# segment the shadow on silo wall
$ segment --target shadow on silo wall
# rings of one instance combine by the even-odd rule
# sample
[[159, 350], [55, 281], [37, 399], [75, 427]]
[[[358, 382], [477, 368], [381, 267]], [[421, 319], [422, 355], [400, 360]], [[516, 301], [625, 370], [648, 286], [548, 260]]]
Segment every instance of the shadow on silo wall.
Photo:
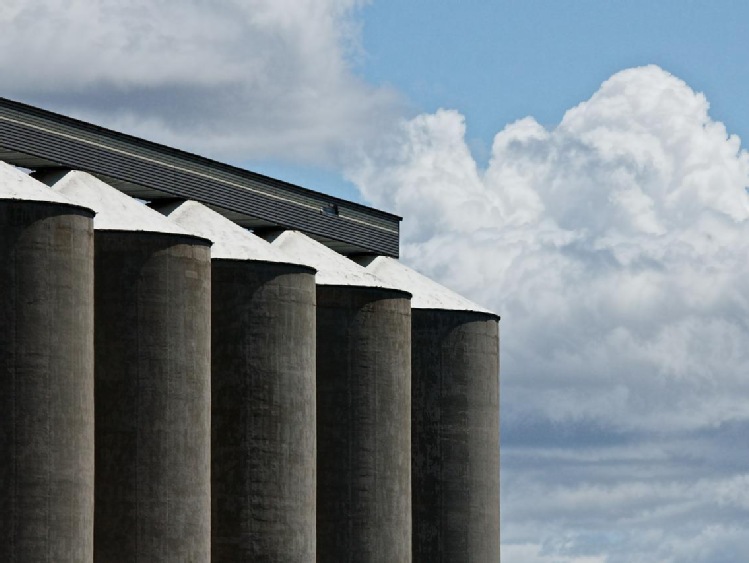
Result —
[[0, 561], [38, 562], [91, 561], [93, 553], [94, 439], [93, 366], [93, 212], [78, 207], [54, 203], [4, 200], [0, 202], [0, 453]]
[[317, 431], [318, 435], [317, 534], [317, 561], [321, 563], [334, 562], [411, 562], [410, 390], [411, 316], [409, 293], [370, 287], [335, 286], [317, 286]]
[[462, 311], [414, 309], [412, 320], [412, 417], [413, 563], [450, 563], [458, 561], [499, 562], [499, 405], [498, 322], [492, 315]]
[[266, 561], [308, 563], [315, 559], [315, 476], [316, 472], [315, 389], [315, 274], [311, 268], [287, 264], [246, 260], [213, 259], [212, 267], [212, 561], [219, 563]]
[[210, 243], [194, 237], [164, 233], [97, 231], [95, 243], [95, 376], [96, 422], [95, 559], [102, 562], [143, 561], [206, 563], [210, 558]]

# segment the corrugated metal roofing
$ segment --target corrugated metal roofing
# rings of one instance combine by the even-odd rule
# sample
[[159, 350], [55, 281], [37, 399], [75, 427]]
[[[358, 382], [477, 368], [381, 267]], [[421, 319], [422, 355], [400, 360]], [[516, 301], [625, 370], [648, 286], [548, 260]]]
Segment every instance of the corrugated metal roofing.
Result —
[[344, 254], [373, 254], [398, 256], [400, 217], [395, 215], [310, 190], [249, 171], [10, 100], [0, 97], [0, 160], [31, 169], [67, 168], [89, 172], [132, 197], [149, 200], [172, 198], [197, 201], [207, 205], [243, 226], [252, 229], [293, 229], [301, 231]]

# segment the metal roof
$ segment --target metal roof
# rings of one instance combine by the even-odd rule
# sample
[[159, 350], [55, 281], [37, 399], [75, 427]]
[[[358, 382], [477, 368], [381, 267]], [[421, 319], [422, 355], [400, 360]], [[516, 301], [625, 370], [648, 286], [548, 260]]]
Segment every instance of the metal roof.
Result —
[[67, 168], [89, 172], [130, 196], [149, 201], [168, 199], [193, 200], [203, 203], [244, 227], [254, 230], [292, 229], [301, 231], [343, 254], [371, 254], [398, 257], [400, 220], [398, 216], [216, 161], [4, 98], [0, 98], [0, 160], [29, 169]]

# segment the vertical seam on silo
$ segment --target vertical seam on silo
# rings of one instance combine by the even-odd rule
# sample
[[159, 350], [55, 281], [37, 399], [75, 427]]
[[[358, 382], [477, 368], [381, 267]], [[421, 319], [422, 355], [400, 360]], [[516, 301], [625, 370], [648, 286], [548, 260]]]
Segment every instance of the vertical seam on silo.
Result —
[[439, 359], [438, 364], [439, 390], [437, 398], [437, 411], [439, 417], [436, 429], [437, 434], [436, 439], [438, 446], [438, 467], [439, 477], [437, 481], [437, 485], [438, 489], [437, 494], [439, 505], [438, 540], [439, 551], [442, 552], [442, 547], [444, 544], [445, 515], [444, 510], [445, 483], [444, 478], [445, 462], [443, 453], [444, 439], [445, 434], [443, 409], [445, 401], [444, 392], [445, 388], [444, 383], [443, 346], [447, 338], [444, 333], [445, 327], [441, 325], [444, 321], [443, 316], [438, 314], [435, 320], [439, 327], [438, 332], [441, 344], [436, 350]]
[[[353, 416], [357, 415], [354, 409], [354, 390], [352, 373], [354, 373], [352, 364], [354, 360], [351, 356], [351, 352], [347, 350], [347, 357], [346, 386], [348, 403], [347, 407], [348, 411], [348, 435], [346, 440], [348, 448], [348, 473], [346, 482], [348, 497], [348, 507], [354, 506], [352, 502], [355, 493], [353, 484], [356, 473], [354, 465], [354, 457], [353, 446], [354, 430], [356, 422]], [[350, 553], [352, 546], [354, 529], [355, 527], [355, 516], [349, 512], [348, 525], [348, 532], [347, 536], [348, 542], [346, 548]], [[354, 328], [354, 322], [351, 322], [351, 327]]]
[[[173, 432], [170, 427], [171, 417], [170, 407], [173, 400], [172, 389], [172, 361], [170, 344], [172, 339], [169, 336], [169, 326], [172, 316], [172, 309], [171, 296], [169, 290], [171, 279], [171, 272], [170, 270], [173, 247], [169, 247], [164, 256], [166, 267], [166, 276], [165, 280], [166, 284], [164, 292], [166, 311], [166, 322], [162, 326], [166, 333], [166, 357], [167, 363], [165, 371], [166, 373], [166, 406], [165, 410], [166, 420], [166, 434], [165, 438], [166, 444], [166, 452], [172, 451], [170, 442]], [[165, 504], [165, 516], [166, 540], [170, 539], [172, 522], [170, 520], [170, 491], [172, 483], [170, 483], [174, 477], [170, 473], [170, 469], [168, 466], [164, 472], [167, 476], [167, 482], [164, 488], [166, 493]], [[176, 377], [180, 373], [174, 373]], [[165, 542], [168, 546], [169, 541]]]
[[17, 278], [16, 271], [17, 267], [16, 260], [17, 255], [14, 252], [14, 261], [11, 270], [13, 277], [11, 281], [11, 286], [13, 294], [11, 301], [11, 309], [13, 312], [13, 343], [12, 347], [13, 361], [12, 394], [12, 414], [13, 450], [12, 454], [13, 464], [12, 518], [11, 543], [11, 556], [15, 562], [16, 556], [15, 556], [17, 525], [18, 472], [17, 415], [17, 391], [18, 367], [17, 369], [18, 324], [16, 304], [18, 303], [17, 292]]
[[[142, 357], [141, 350], [140, 309], [140, 304], [141, 276], [138, 272], [135, 282], [136, 286], [134, 291], [135, 311], [135, 345], [137, 353], [135, 363], [136, 368], [135, 387], [135, 409], [136, 413], [135, 444], [135, 547], [136, 557], [140, 558], [141, 531], [140, 520], [140, 506], [141, 502], [140, 491], [140, 448], [142, 417], [141, 408], [141, 394], [142, 390], [141, 373], [141, 361]], [[127, 385], [127, 378], [125, 374], [125, 384]]]
[[[253, 501], [253, 481], [254, 473], [252, 463], [252, 452], [254, 444], [255, 411], [251, 406], [251, 402], [254, 398], [252, 383], [254, 372], [250, 371], [245, 376], [242, 384], [243, 390], [243, 403], [242, 407], [245, 411], [245, 426], [242, 430], [245, 439], [252, 437], [247, 441], [248, 447], [243, 452], [245, 468], [244, 473], [240, 478], [244, 481], [244, 492], [245, 496], [243, 500], [248, 508], [247, 523], [247, 543], [249, 550], [253, 549], [257, 540], [255, 536], [256, 524], [256, 505]], [[251, 355], [253, 346], [249, 345], [250, 352], [243, 346], [242, 353], [243, 367], [247, 370], [247, 356]], [[240, 327], [243, 332], [246, 327]]]
[[[381, 341], [379, 332], [377, 332], [377, 341], [374, 350], [374, 356], [373, 360], [374, 366], [374, 375], [373, 379], [374, 389], [374, 422], [373, 433], [374, 437], [373, 468], [373, 485], [375, 508], [375, 524], [380, 524], [382, 516], [379, 498], [381, 493], [378, 489], [377, 478], [379, 470], [379, 459], [378, 455], [379, 435], [378, 415], [379, 401], [379, 370], [376, 368], [380, 365], [379, 362]], [[373, 307], [373, 316], [377, 310]]]
[[[47, 473], [45, 486], [46, 508], [45, 514], [46, 552], [46, 560], [51, 561], [50, 523], [51, 497], [50, 493], [52, 478], [52, 446], [50, 422], [51, 414], [51, 394], [50, 389], [51, 379], [49, 371], [51, 366], [47, 363], [44, 370], [45, 379], [44, 383], [45, 401], [46, 410], [45, 414], [46, 438], [47, 443], [45, 449], [47, 456], [46, 465]], [[45, 290], [50, 291], [50, 273], [51, 268], [44, 268]], [[46, 341], [47, 352], [49, 352], [51, 347], [50, 326], [47, 324], [46, 329], [47, 343]], [[52, 245], [56, 233], [49, 232], [50, 240], [49, 244]], [[45, 224], [45, 230], [53, 231], [50, 225]], [[47, 362], [49, 362], [49, 354], [46, 354]]]

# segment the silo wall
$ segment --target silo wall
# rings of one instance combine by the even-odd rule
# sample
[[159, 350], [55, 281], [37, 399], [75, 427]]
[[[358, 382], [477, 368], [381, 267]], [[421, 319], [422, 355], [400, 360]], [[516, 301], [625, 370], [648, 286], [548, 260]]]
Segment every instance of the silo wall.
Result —
[[184, 235], [146, 232], [97, 230], [95, 244], [95, 393], [96, 405], [95, 560], [104, 563], [125, 561], [210, 562], [210, 248], [207, 240]]
[[411, 421], [410, 417], [411, 315], [409, 293], [373, 287], [340, 286], [318, 286], [317, 293], [317, 463], [317, 561], [321, 563], [336, 562], [411, 562], [411, 482], [410, 475]]
[[412, 313], [412, 474], [413, 500], [413, 562], [418, 563], [456, 562], [495, 563], [499, 561], [499, 365], [498, 319], [490, 314], [461, 311], [414, 309]]
[[315, 476], [316, 472], [315, 405], [315, 278], [313, 269], [290, 264], [244, 260], [213, 259], [212, 267], [212, 562], [217, 563], [262, 561], [307, 563], [315, 559]]
[[93, 258], [94, 250], [92, 212], [80, 207], [56, 203], [2, 200], [0, 204], [0, 561], [27, 563], [92, 561], [93, 550], [94, 441]]

